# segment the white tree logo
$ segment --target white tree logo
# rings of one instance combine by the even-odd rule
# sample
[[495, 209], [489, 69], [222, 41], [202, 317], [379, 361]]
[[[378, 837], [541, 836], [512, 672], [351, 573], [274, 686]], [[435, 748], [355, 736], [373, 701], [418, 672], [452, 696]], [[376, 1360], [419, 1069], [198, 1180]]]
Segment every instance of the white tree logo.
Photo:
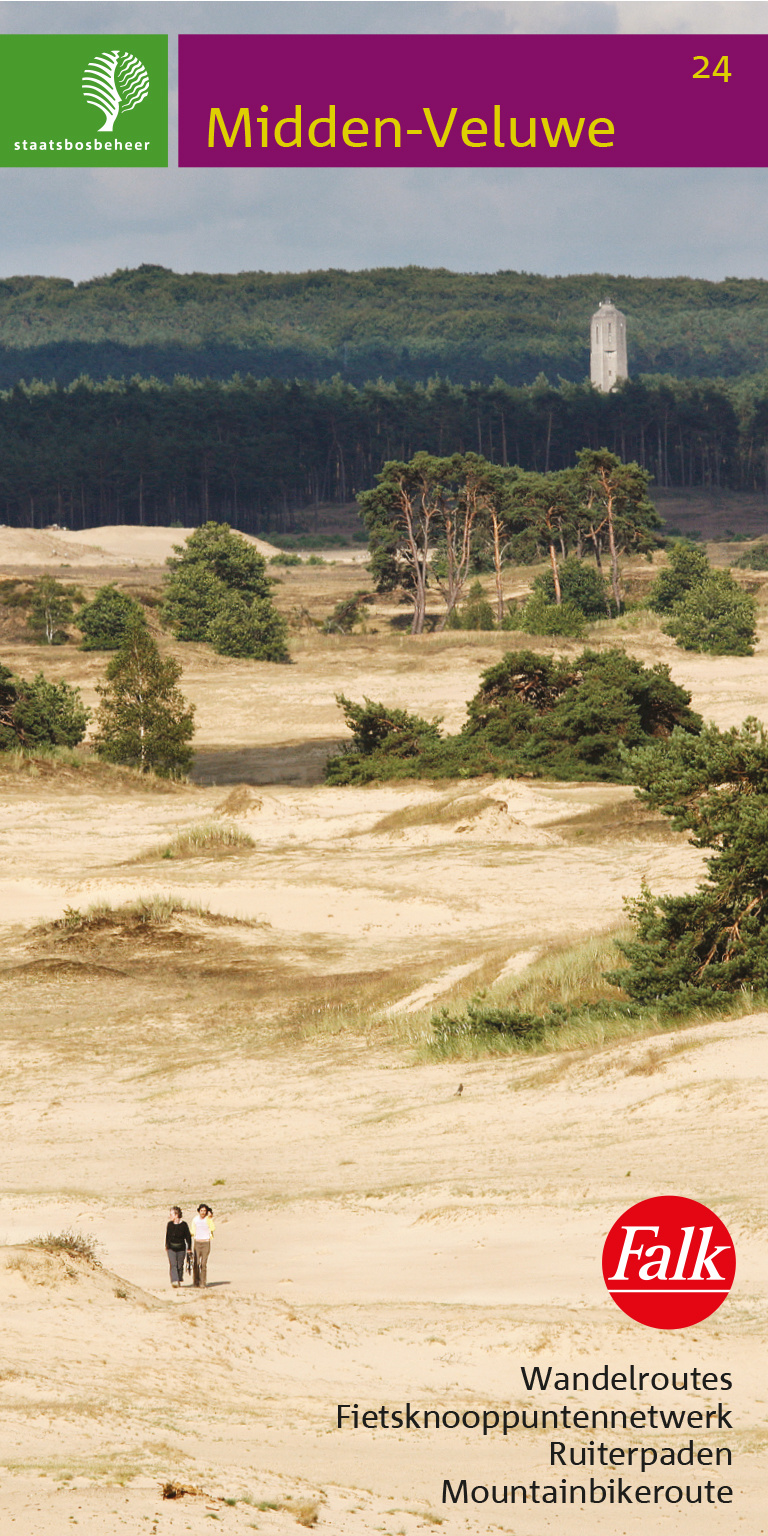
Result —
[[119, 112], [131, 111], [146, 98], [149, 88], [149, 78], [143, 63], [132, 54], [115, 49], [96, 57], [85, 69], [82, 82], [84, 96], [89, 103], [104, 113], [105, 121], [99, 132], [108, 132], [113, 129]]

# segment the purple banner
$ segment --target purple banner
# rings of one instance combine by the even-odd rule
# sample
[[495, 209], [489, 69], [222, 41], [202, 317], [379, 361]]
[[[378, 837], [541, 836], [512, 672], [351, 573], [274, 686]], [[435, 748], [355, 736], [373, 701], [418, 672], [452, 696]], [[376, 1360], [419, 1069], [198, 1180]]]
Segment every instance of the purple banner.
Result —
[[320, 166], [742, 166], [764, 166], [768, 142], [763, 95], [768, 68], [768, 37], [761, 35], [428, 35], [250, 35], [182, 35], [179, 39], [179, 165], [183, 167]]

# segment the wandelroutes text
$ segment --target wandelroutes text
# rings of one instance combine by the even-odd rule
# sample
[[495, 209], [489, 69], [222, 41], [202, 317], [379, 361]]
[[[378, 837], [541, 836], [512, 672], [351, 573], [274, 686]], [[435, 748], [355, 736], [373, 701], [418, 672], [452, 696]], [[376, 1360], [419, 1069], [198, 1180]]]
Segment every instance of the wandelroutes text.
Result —
[[[448, 1505], [484, 1503], [726, 1505], [733, 1501], [733, 1486], [719, 1479], [733, 1463], [727, 1435], [734, 1429], [732, 1403], [721, 1395], [733, 1391], [732, 1373], [705, 1370], [698, 1366], [671, 1371], [645, 1370], [633, 1365], [622, 1371], [612, 1371], [607, 1364], [596, 1371], [561, 1371], [552, 1366], [518, 1367], [527, 1402], [471, 1406], [415, 1403], [393, 1404], [341, 1403], [336, 1406], [336, 1428], [341, 1431], [435, 1432], [468, 1431], [505, 1440], [531, 1432], [545, 1441], [547, 1473], [523, 1482], [510, 1475], [508, 1467], [497, 1481], [477, 1481], [463, 1468], [443, 1476], [441, 1502]], [[553, 1395], [586, 1393], [637, 1394], [634, 1399], [589, 1408], [551, 1400]], [[650, 1394], [684, 1394], [688, 1401], [648, 1400]], [[615, 1431], [627, 1432], [619, 1442], [610, 1436]], [[461, 1437], [463, 1455], [468, 1454], [466, 1436]], [[540, 1392], [549, 1394], [544, 1403], [537, 1398]], [[697, 1432], [709, 1432], [704, 1443]]]

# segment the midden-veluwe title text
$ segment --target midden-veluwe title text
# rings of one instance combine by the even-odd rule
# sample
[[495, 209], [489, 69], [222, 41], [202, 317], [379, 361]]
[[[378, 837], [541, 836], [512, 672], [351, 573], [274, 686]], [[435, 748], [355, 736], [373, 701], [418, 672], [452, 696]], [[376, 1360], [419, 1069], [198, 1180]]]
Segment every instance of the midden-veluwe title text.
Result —
[[584, 115], [572, 121], [567, 118], [530, 117], [524, 120], [508, 115], [497, 103], [483, 116], [466, 116], [453, 105], [442, 119], [440, 109], [422, 108], [424, 126], [407, 127], [395, 116], [376, 116], [371, 119], [355, 116], [343, 119], [336, 105], [330, 103], [325, 114], [308, 121], [309, 115], [299, 102], [288, 116], [269, 121], [269, 103], [264, 103], [253, 121], [249, 107], [241, 107], [229, 128], [220, 107], [211, 107], [209, 118], [208, 146], [215, 149], [219, 132], [227, 149], [234, 145], [242, 128], [243, 146], [251, 149], [255, 131], [261, 148], [300, 149], [306, 145], [319, 150], [334, 148], [341, 142], [349, 149], [402, 149], [405, 138], [429, 135], [439, 150], [453, 153], [452, 135], [470, 149], [504, 148], [531, 149], [547, 143], [555, 151], [562, 141], [572, 149], [578, 148], [583, 134], [595, 148], [608, 148], [614, 145], [615, 131], [613, 120], [601, 116], [588, 121]]

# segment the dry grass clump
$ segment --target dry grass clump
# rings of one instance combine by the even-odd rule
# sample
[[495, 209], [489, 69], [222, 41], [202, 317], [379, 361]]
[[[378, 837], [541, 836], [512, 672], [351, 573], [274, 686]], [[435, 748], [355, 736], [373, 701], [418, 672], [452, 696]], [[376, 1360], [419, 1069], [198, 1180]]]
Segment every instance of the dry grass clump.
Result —
[[485, 812], [499, 807], [499, 802], [475, 793], [457, 795], [447, 799], [436, 800], [430, 803], [421, 802], [405, 806], [390, 813], [380, 819], [367, 831], [373, 835], [399, 831], [422, 826], [441, 825], [451, 826], [472, 819]]
[[298, 1524], [306, 1528], [311, 1528], [315, 1526], [318, 1520], [321, 1506], [320, 1501], [316, 1499], [288, 1499], [281, 1502], [278, 1507], [287, 1513], [293, 1515]]
[[651, 609], [644, 607], [631, 608], [614, 619], [599, 619], [590, 623], [588, 633], [591, 642], [607, 639], [612, 644], [616, 644], [617, 635], [623, 633], [639, 636], [646, 639], [657, 639], [662, 649], [666, 644], [662, 627], [662, 618]]
[[162, 1497], [165, 1501], [184, 1497], [185, 1495], [195, 1497], [204, 1496], [204, 1490], [198, 1486], [192, 1485], [188, 1485], [173, 1481], [167, 1481], [162, 1486]]
[[113, 926], [137, 926], [168, 923], [175, 917], [181, 915], [204, 918], [216, 924], [237, 923], [238, 919], [228, 918], [212, 912], [204, 904], [187, 902], [169, 895], [156, 895], [142, 898], [114, 907], [106, 901], [93, 904], [84, 911], [67, 906], [61, 918], [46, 926], [46, 931], [84, 931]]
[[52, 1232], [31, 1239], [26, 1246], [50, 1253], [64, 1253], [72, 1257], [82, 1258], [94, 1266], [101, 1266], [97, 1253], [96, 1239], [70, 1229], [66, 1229], [57, 1234]]
[[[290, 1498], [283, 1500], [254, 1500], [247, 1498], [241, 1501], [252, 1505], [256, 1510], [264, 1512], [272, 1511], [277, 1512], [281, 1511], [293, 1515], [298, 1524], [306, 1528], [311, 1528], [315, 1526], [318, 1520], [321, 1507], [321, 1501], [313, 1498]], [[224, 1500], [229, 1503], [234, 1501]]]
[[203, 855], [228, 855], [255, 848], [255, 843], [249, 834], [242, 832], [234, 823], [205, 822], [180, 830], [168, 844], [158, 845], [139, 857], [143, 859], [160, 858], [169, 860], [182, 859]]
[[573, 840], [592, 844], [617, 841], [630, 842], [652, 840], [656, 843], [683, 844], [687, 842], [686, 835], [673, 831], [667, 819], [657, 812], [651, 811], [633, 797], [599, 804], [587, 811], [567, 815], [552, 825], [558, 834]]
[[[242, 1498], [221, 1498], [214, 1496], [215, 1502], [234, 1507], [241, 1503], [252, 1507], [260, 1511], [281, 1511], [293, 1515], [299, 1525], [312, 1529], [317, 1522], [322, 1501], [312, 1498], [290, 1498], [283, 1500], [255, 1500], [249, 1496]], [[162, 1499], [173, 1500], [186, 1496], [211, 1498], [201, 1487], [168, 1480], [162, 1486]]]
[[649, 1076], [654, 1074], [661, 1069], [666, 1057], [657, 1045], [651, 1045], [643, 1056], [626, 1069], [626, 1075], [634, 1075]]
[[663, 1069], [673, 1058], [682, 1053], [688, 1054], [701, 1047], [702, 1041], [686, 1038], [667, 1045], [651, 1044], [642, 1056], [633, 1061], [626, 1068], [626, 1076], [650, 1076]]
[[[283, 984], [282, 997], [290, 1006], [282, 1013], [281, 1036], [285, 1041], [334, 1040], [341, 1042], [364, 1038], [370, 1043], [409, 1047], [413, 1038], [413, 1024], [411, 1015], [391, 1014], [390, 1009], [402, 998], [402, 971], [390, 967], [333, 974], [331, 987], [318, 971], [294, 973]], [[315, 950], [318, 965], [322, 964], [320, 953]], [[425, 970], [423, 980], [429, 980], [429, 972]], [[422, 980], [422, 973], [417, 970], [416, 979]]]

